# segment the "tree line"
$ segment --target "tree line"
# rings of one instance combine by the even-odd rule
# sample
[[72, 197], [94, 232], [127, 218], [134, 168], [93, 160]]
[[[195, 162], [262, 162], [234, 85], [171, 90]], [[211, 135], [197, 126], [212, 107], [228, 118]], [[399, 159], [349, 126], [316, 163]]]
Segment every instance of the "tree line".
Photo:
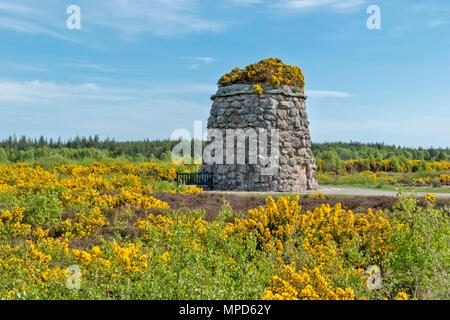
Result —
[[[0, 162], [6, 163], [41, 161], [47, 160], [52, 161], [70, 161], [93, 160], [102, 161], [120, 159], [135, 162], [152, 161], [170, 161], [172, 148], [180, 142], [167, 139], [161, 140], [123, 141], [107, 138], [102, 140], [98, 135], [85, 137], [77, 136], [68, 140], [56, 139], [47, 139], [42, 136], [38, 138], [31, 138], [24, 136], [18, 137], [14, 135], [0, 141]], [[368, 159], [375, 161], [397, 158], [412, 160], [435, 161], [450, 161], [450, 148], [411, 148], [392, 145], [386, 145], [382, 143], [364, 143], [352, 142], [339, 142], [313, 143], [312, 149], [317, 161], [324, 160], [329, 163], [338, 163], [348, 160]]]

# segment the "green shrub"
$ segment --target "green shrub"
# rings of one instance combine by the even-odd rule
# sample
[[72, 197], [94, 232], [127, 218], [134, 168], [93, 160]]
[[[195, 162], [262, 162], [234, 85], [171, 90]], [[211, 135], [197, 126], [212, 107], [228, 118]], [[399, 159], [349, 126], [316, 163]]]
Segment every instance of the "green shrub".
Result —
[[324, 162], [322, 170], [325, 172], [334, 172], [338, 173], [338, 172], [342, 171], [342, 166], [343, 162], [335, 151], [327, 151], [322, 154], [322, 160], [324, 160]]
[[57, 192], [49, 190], [43, 194], [29, 194], [25, 196], [19, 200], [19, 206], [25, 208], [24, 215], [24, 222], [28, 223], [35, 226], [41, 226], [48, 227], [61, 219], [62, 209], [60, 200], [58, 199]]
[[429, 171], [427, 163], [426, 164], [425, 160], [413, 165], [412, 171], [415, 172], [424, 172]]
[[387, 262], [387, 268], [386, 281], [388, 291], [394, 294], [401, 289], [406, 289], [411, 296], [421, 299], [449, 299], [450, 286], [449, 269], [449, 236], [450, 232], [449, 213], [442, 209], [435, 209], [433, 203], [429, 201], [427, 209], [417, 206], [416, 195], [408, 195], [400, 193], [398, 202], [389, 214], [394, 227], [393, 230], [392, 241], [394, 248]]
[[401, 172], [401, 167], [397, 157], [392, 157], [390, 160], [390, 170], [394, 172]]
[[3, 148], [0, 148], [0, 163], [6, 163], [10, 160], [8, 160], [8, 156], [6, 152]]

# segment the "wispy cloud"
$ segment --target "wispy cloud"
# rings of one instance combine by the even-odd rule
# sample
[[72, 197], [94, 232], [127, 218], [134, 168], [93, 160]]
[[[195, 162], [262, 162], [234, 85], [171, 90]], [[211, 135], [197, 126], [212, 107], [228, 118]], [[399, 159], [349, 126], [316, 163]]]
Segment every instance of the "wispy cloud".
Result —
[[450, 19], [448, 18], [450, 11], [450, 6], [435, 5], [429, 4], [416, 4], [409, 7], [410, 13], [406, 15], [403, 19], [403, 23], [394, 27], [393, 30], [396, 33], [401, 33], [405, 31], [412, 31], [416, 29], [425, 27], [434, 28], [444, 26], [450, 24]]
[[50, 70], [49, 69], [45, 67], [32, 65], [20, 63], [10, 62], [4, 62], [0, 63], [1, 68], [15, 71], [34, 72], [47, 72]]
[[194, 59], [201, 61], [205, 63], [210, 63], [215, 61], [215, 59], [211, 57], [197, 57]]
[[133, 99], [132, 97], [126, 96], [120, 93], [116, 93], [112, 90], [108, 89], [104, 89], [93, 83], [73, 84], [59, 84], [55, 82], [44, 82], [35, 80], [33, 81], [18, 82], [16, 81], [6, 81], [0, 82], [0, 100], [5, 107], [8, 103], [30, 103], [38, 107], [44, 105], [58, 107], [62, 107], [70, 101], [85, 101], [89, 100], [108, 101], [121, 101]]
[[295, 10], [310, 10], [322, 8], [336, 9], [338, 10], [351, 9], [359, 7], [367, 1], [365, 0], [285, 0], [281, 1], [278, 1], [276, 5], [277, 7], [286, 9]]
[[357, 8], [366, 3], [367, 3], [367, 0], [280, 0], [276, 1], [262, 0], [228, 0], [226, 1], [237, 6], [249, 6], [257, 4], [264, 4], [270, 7], [275, 7], [280, 9], [295, 10], [299, 10], [310, 11], [316, 9], [328, 9], [344, 11], [350, 9]]
[[62, 40], [73, 42], [77, 42], [75, 40], [65, 36], [59, 33], [47, 28], [37, 24], [18, 19], [1, 17], [0, 15], [0, 28], [12, 30], [18, 32], [29, 34], [41, 34], [45, 35]]
[[[77, 2], [81, 9], [83, 31], [90, 31], [96, 26], [104, 27], [119, 31], [124, 40], [134, 40], [142, 34], [151, 34], [159, 36], [169, 36], [194, 33], [218, 32], [226, 28], [224, 24], [208, 17], [203, 13], [204, 7], [200, 6], [200, 0], [136, 0], [132, 1], [124, 0], [95, 1], [81, 0]], [[43, 34], [66, 41], [72, 40], [59, 32], [65, 28], [65, 20], [60, 18], [65, 14], [65, 5], [57, 4], [51, 0], [43, 0], [31, 7], [27, 0], [16, 0], [14, 4], [0, 2], [0, 28], [30, 34]], [[2, 16], [2, 12], [7, 14]], [[44, 10], [38, 8], [46, 8]]]
[[73, 62], [69, 63], [61, 63], [60, 65], [65, 67], [74, 68], [79, 68], [86, 69], [108, 73], [115, 73], [124, 71], [124, 69], [116, 67], [112, 67], [99, 64], [90, 63], [76, 62]]
[[133, 1], [111, 0], [111, 1], [99, 3], [90, 1], [85, 3], [83, 7], [89, 12], [89, 17], [87, 22], [98, 25], [115, 29], [121, 32], [125, 39], [132, 40], [138, 35], [148, 33], [160, 36], [168, 36], [193, 33], [218, 32], [224, 29], [224, 24], [215, 20], [203, 17], [199, 11], [198, 1], [194, 0], [137, 0]]
[[216, 85], [201, 83], [186, 83], [180, 84], [175, 85], [171, 84], [151, 84], [148, 92], [152, 94], [162, 94], [167, 95], [172, 94], [179, 95], [189, 93], [189, 94], [194, 93], [204, 94], [206, 96], [213, 94], [217, 89]]
[[217, 88], [213, 85], [198, 83], [187, 83], [175, 85], [173, 83], [167, 84], [150, 84], [145, 86], [129, 88], [105, 87], [90, 82], [78, 84], [68, 83], [61, 83], [53, 81], [46, 81], [35, 80], [31, 81], [0, 81], [0, 100], [6, 108], [15, 103], [30, 103], [36, 106], [43, 105], [58, 107], [63, 107], [66, 105], [71, 105], [75, 102], [80, 106], [89, 104], [95, 102], [99, 104], [108, 103], [113, 101], [123, 103], [125, 107], [130, 101], [143, 101], [160, 96], [166, 96], [170, 94], [172, 96], [195, 93], [212, 94]]
[[264, 0], [226, 0], [230, 3], [239, 6], [248, 6], [256, 4], [260, 4], [264, 2]]
[[320, 90], [306, 90], [306, 92], [305, 92], [307, 96], [318, 98], [325, 98], [323, 97], [332, 98], [346, 98], [354, 96], [350, 93], [338, 91]]
[[0, 12], [3, 11], [11, 13], [28, 14], [34, 14], [40, 11], [40, 10], [30, 6], [22, 4], [15, 4], [0, 2]]
[[190, 64], [187, 68], [190, 70], [196, 70], [200, 68], [201, 64], [209, 64], [215, 61], [215, 59], [211, 57], [185, 57], [187, 60], [199, 62], [200, 63]]
[[213, 93], [214, 86], [193, 83], [176, 86], [172, 83], [164, 85], [146, 86], [128, 88], [104, 87], [94, 83], [82, 83], [78, 84], [36, 80], [23, 82], [17, 81], [0, 81], [0, 118], [8, 120], [9, 127], [0, 126], [0, 135], [8, 135], [13, 133], [34, 136], [42, 134], [53, 137], [98, 134], [105, 136], [138, 139], [146, 137], [161, 138], [169, 137], [174, 128], [191, 126], [196, 117], [206, 118], [209, 111], [209, 105], [196, 102], [187, 99], [182, 95], [197, 92]]
[[200, 66], [199, 64], [191, 64], [193, 65], [189, 65], [187, 68], [187, 69], [192, 70], [197, 70], [201, 67]]
[[449, 24], [450, 22], [450, 20], [443, 18], [439, 18], [435, 19], [428, 21], [428, 26], [433, 27], [437, 27]]

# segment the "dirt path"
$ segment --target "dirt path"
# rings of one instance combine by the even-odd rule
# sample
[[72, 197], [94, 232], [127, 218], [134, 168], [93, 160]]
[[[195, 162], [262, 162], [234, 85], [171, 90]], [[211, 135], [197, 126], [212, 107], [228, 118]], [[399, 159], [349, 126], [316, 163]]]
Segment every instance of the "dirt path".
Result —
[[[323, 193], [328, 195], [335, 194], [347, 195], [368, 196], [397, 196], [397, 191], [378, 190], [374, 189], [357, 188], [351, 187], [321, 187], [320, 190]], [[432, 193], [439, 197], [450, 197], [450, 193]], [[426, 192], [417, 192], [417, 196], [421, 197], [428, 193]], [[409, 191], [405, 193], [410, 193]]]
[[[330, 187], [324, 186], [317, 190], [321, 192], [325, 195], [344, 195], [367, 196], [387, 196], [394, 197], [398, 194], [396, 191], [392, 191], [371, 189], [360, 188], [350, 187]], [[235, 194], [269, 194], [283, 194], [285, 193], [273, 192], [249, 192], [215, 191], [204, 191], [210, 193]], [[450, 193], [432, 193], [438, 197], [450, 198]], [[318, 191], [304, 191], [297, 194], [314, 194]], [[417, 197], [423, 197], [427, 192], [417, 192]]]

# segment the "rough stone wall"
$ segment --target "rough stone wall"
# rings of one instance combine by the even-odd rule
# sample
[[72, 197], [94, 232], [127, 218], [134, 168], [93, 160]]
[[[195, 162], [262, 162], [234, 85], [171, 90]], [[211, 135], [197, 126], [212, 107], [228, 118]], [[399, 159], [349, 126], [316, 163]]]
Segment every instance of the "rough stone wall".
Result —
[[[262, 174], [262, 169], [269, 165], [262, 165], [259, 160], [266, 159], [258, 152], [258, 164], [249, 164], [249, 141], [246, 141], [245, 150], [246, 157], [245, 164], [229, 164], [225, 161], [221, 164], [204, 164], [200, 170], [202, 172], [212, 172], [214, 177], [214, 189], [219, 190], [292, 192], [317, 189], [316, 169], [315, 160], [311, 150], [311, 142], [306, 111], [305, 96], [298, 88], [283, 86], [278, 88], [264, 87], [264, 93], [260, 95], [254, 93], [252, 85], [236, 84], [219, 88], [217, 93], [211, 97], [213, 103], [207, 127], [211, 129], [219, 129], [225, 135], [227, 129], [268, 129], [268, 149], [270, 154], [271, 146], [270, 129], [277, 129], [279, 133], [279, 153], [275, 152], [271, 155], [279, 158], [279, 171], [273, 174]], [[234, 145], [235, 153], [240, 146]], [[225, 155], [226, 144], [224, 150], [224, 159]]]

